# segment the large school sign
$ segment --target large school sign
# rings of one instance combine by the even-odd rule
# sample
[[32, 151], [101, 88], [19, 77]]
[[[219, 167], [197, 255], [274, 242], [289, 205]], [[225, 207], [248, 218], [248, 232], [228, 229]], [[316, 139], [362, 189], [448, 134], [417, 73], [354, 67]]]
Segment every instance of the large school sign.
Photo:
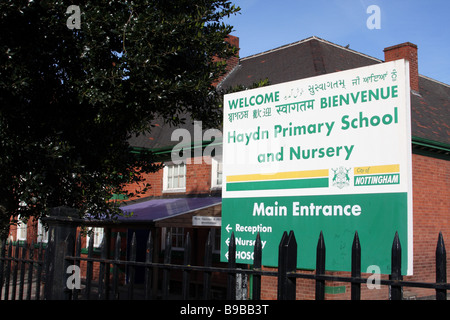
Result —
[[362, 269], [376, 264], [383, 273], [390, 273], [391, 248], [394, 235], [398, 232], [402, 247], [402, 274], [412, 274], [412, 229], [411, 150], [409, 70], [408, 61], [398, 60], [390, 62], [225, 95], [224, 102], [223, 160], [222, 217], [221, 261], [227, 261], [229, 238], [234, 231], [237, 246], [236, 262], [252, 264], [254, 239], [259, 231], [262, 240], [264, 265], [276, 266], [278, 262], [278, 246], [283, 232], [293, 230], [299, 243], [298, 268], [314, 269], [317, 240], [322, 230], [327, 250], [327, 270], [349, 271], [351, 264], [351, 248], [355, 230], [358, 234], [362, 248]]

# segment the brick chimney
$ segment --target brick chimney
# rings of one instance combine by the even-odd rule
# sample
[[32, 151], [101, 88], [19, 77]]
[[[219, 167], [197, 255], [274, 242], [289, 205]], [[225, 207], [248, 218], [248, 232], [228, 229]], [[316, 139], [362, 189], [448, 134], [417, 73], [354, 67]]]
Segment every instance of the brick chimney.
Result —
[[409, 42], [404, 43], [393, 46], [384, 49], [385, 62], [401, 59], [405, 59], [409, 61], [410, 83], [411, 90], [419, 92], [419, 81], [418, 64], [417, 45]]
[[239, 64], [239, 38], [231, 35], [227, 35], [225, 39], [226, 42], [232, 46], [236, 47], [237, 51], [236, 55], [231, 57], [227, 59], [226, 73], [217, 79], [217, 81], [212, 85], [216, 85], [222, 81], [228, 74], [231, 71]]

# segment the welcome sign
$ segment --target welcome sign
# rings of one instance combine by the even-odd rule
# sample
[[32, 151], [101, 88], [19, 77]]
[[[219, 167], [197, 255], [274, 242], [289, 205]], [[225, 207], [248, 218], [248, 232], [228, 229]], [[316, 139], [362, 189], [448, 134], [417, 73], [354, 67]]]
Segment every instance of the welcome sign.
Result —
[[402, 247], [402, 274], [412, 274], [412, 228], [411, 151], [409, 67], [405, 59], [390, 62], [229, 94], [224, 99], [222, 218], [221, 261], [227, 261], [229, 238], [234, 231], [237, 246], [236, 262], [251, 264], [253, 259], [253, 247], [256, 234], [260, 232], [263, 248], [263, 265], [277, 267], [279, 242], [284, 231], [294, 231], [298, 244], [298, 268], [314, 270], [317, 241], [321, 230], [326, 241], [326, 270], [351, 271], [351, 248], [355, 231], [359, 234], [362, 250], [362, 270], [371, 265], [378, 265], [382, 273], [390, 273], [392, 240], [398, 231]]

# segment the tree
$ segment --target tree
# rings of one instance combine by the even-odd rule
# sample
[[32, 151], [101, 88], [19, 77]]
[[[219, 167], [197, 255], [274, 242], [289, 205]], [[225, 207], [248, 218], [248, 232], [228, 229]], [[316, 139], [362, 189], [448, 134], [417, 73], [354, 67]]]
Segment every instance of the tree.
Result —
[[88, 213], [93, 217], [99, 217], [107, 212], [113, 216], [119, 213], [116, 203], [109, 201], [112, 194], [121, 192], [124, 184], [140, 181], [142, 172], [152, 172], [160, 168], [151, 152], [131, 153], [128, 139], [133, 134], [143, 134], [151, 131], [150, 121], [161, 116], [171, 125], [176, 125], [183, 121], [184, 113], [211, 126], [217, 125], [221, 115], [219, 94], [211, 84], [225, 71], [225, 60], [236, 53], [236, 49], [223, 40], [233, 29], [223, 22], [224, 18], [240, 11], [227, 0], [154, 0], [130, 1], [122, 0], [100, 1], [80, 1], [74, 6], [73, 1], [24, 1], [10, 0], [0, 2], [0, 164], [0, 223], [6, 227], [11, 217], [41, 217], [50, 208], [63, 205], [78, 209], [81, 215]]

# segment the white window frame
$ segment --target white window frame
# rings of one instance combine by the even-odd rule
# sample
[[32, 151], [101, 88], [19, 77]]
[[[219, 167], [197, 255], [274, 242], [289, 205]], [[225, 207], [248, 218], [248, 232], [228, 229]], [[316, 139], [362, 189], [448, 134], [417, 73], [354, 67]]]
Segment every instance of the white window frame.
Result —
[[94, 227], [92, 228], [90, 228], [87, 234], [86, 239], [86, 248], [89, 248], [89, 244], [91, 236], [92, 232], [93, 234], [94, 239], [93, 244], [93, 248], [98, 248], [100, 247], [103, 240], [104, 232], [104, 228]]
[[48, 243], [48, 236], [49, 238], [48, 232], [41, 221], [42, 220], [38, 220], [37, 237], [37, 243]]
[[[184, 251], [185, 233], [185, 229], [182, 227], [164, 227], [163, 229], [162, 227], [161, 238], [161, 249], [165, 251], [167, 233], [170, 232], [171, 239], [172, 251]], [[177, 240], [174, 241], [174, 236]]]
[[[186, 189], [186, 163], [182, 162], [184, 163], [177, 164], [169, 163], [171, 164], [166, 164], [163, 170], [163, 192], [184, 192]], [[184, 181], [180, 184], [175, 182], [176, 178], [181, 176], [184, 177]], [[177, 170], [178, 175], [173, 175], [173, 170]], [[183, 170], [182, 175], [180, 175], [180, 169]], [[170, 178], [171, 179], [171, 183], [169, 183]], [[176, 184], [175, 186], [173, 185]]]
[[[211, 187], [212, 189], [217, 188], [222, 188], [223, 180], [223, 174], [222, 157], [214, 157], [212, 158], [211, 159]], [[220, 169], [221, 176], [220, 183], [218, 181], [218, 175]]]
[[19, 218], [17, 225], [16, 233], [16, 237], [17, 241], [26, 241], [27, 239], [27, 224], [25, 223]]

